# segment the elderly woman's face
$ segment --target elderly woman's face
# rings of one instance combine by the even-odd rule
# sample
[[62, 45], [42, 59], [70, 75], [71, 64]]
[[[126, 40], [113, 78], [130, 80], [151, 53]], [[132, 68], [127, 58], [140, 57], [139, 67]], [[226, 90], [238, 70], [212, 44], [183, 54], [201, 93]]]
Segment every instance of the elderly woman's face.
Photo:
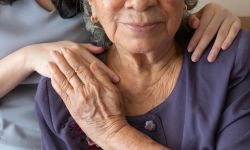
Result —
[[92, 7], [93, 16], [96, 16], [102, 25], [106, 33], [109, 38], [117, 47], [124, 48], [133, 52], [138, 53], [144, 53], [153, 50], [165, 47], [170, 42], [174, 42], [174, 36], [178, 29], [181, 22], [182, 17], [183, 13], [183, 8], [184, 4], [182, 0], [89, 0], [90, 4]]

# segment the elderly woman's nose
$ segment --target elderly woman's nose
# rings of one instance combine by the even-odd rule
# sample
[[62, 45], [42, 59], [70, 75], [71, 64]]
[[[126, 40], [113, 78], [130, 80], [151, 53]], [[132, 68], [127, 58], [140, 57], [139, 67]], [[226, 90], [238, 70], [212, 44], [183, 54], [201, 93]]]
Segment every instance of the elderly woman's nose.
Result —
[[133, 9], [137, 11], [144, 11], [148, 9], [157, 5], [158, 4], [158, 0], [127, 0], [125, 4], [125, 7], [129, 9]]

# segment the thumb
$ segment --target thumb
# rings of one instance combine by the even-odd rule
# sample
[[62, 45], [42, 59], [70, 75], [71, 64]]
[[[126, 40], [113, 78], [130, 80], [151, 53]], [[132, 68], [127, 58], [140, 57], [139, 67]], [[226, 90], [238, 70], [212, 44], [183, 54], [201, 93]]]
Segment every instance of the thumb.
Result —
[[199, 12], [192, 14], [188, 17], [188, 23], [189, 27], [191, 27], [193, 29], [197, 29], [200, 25], [200, 21], [201, 13]]
[[99, 47], [92, 44], [87, 43], [89, 44], [87, 44], [83, 43], [85, 44], [80, 44], [90, 52], [94, 54], [99, 54], [103, 52], [105, 50], [101, 47]]

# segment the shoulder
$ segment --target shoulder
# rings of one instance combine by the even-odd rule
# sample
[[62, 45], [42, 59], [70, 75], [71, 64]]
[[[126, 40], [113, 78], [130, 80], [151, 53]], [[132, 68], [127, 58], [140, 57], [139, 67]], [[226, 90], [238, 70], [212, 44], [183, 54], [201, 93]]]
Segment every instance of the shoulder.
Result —
[[[230, 47], [225, 52], [221, 52], [219, 56], [218, 61], [220, 61], [220, 59], [232, 59], [229, 61], [233, 62], [234, 66], [233, 66], [234, 68], [232, 69], [237, 69], [243, 67], [247, 67], [246, 64], [249, 64], [250, 60], [249, 58], [250, 54], [250, 30], [241, 30], [238, 34], [237, 36]], [[230, 56], [232, 57], [229, 57]]]
[[250, 71], [250, 30], [242, 30], [239, 34], [237, 45], [237, 49], [235, 49], [235, 55], [234, 72], [232, 73], [236, 74], [240, 73], [241, 75], [242, 73], [244, 74]]
[[[193, 62], [189, 61], [189, 64], [193, 64], [191, 68], [196, 68], [199, 72], [201, 71], [213, 73], [214, 71], [218, 73], [222, 72], [225, 76], [226, 71], [230, 76], [232, 70], [238, 70], [243, 67], [248, 67], [249, 65], [250, 57], [250, 31], [245, 30], [241, 30], [229, 48], [225, 51], [221, 50], [215, 62], [210, 64], [207, 60], [208, 55], [211, 50], [214, 43], [214, 41], [213, 41], [209, 44], [200, 60], [196, 63], [191, 63]], [[190, 60], [191, 54], [187, 54], [189, 60]], [[248, 66], [245, 65], [249, 64], [248, 65]]]

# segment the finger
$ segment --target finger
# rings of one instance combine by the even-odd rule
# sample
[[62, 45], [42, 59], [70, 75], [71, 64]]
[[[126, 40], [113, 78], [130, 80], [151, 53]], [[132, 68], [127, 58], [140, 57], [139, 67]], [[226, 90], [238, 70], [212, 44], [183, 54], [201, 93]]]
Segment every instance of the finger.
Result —
[[61, 98], [64, 103], [68, 109], [71, 104], [71, 102], [67, 94], [63, 91], [62, 90], [59, 85], [54, 78], [51, 78], [51, 82], [52, 86]]
[[90, 68], [93, 73], [98, 81], [104, 84], [104, 86], [108, 87], [112, 87], [113, 83], [112, 85], [112, 82], [108, 76], [99, 66], [97, 62], [93, 62], [90, 66]]
[[87, 50], [88, 48], [88, 51], [94, 54], [99, 54], [103, 52], [105, 50], [101, 47], [99, 47], [92, 44], [87, 43], [86, 45], [85, 43], [81, 45], [86, 48]]
[[205, 13], [201, 16], [200, 25], [193, 35], [189, 43], [188, 47], [188, 51], [191, 52], [193, 51], [198, 44], [198, 43], [200, 40], [208, 25], [214, 16], [214, 13]]
[[229, 33], [226, 38], [222, 45], [222, 49], [224, 50], [228, 49], [228, 48], [232, 43], [236, 37], [241, 28], [241, 24], [240, 20], [237, 20], [237, 21], [233, 23], [230, 29]]
[[63, 74], [69, 82], [71, 86], [75, 89], [76, 89], [82, 85], [82, 83], [80, 79], [79, 79], [74, 70], [68, 63], [65, 59], [62, 54], [56, 51], [52, 51], [52, 53], [51, 54], [58, 67]]
[[231, 25], [233, 21], [233, 20], [229, 18], [230, 19], [226, 19], [221, 26], [218, 32], [216, 39], [210, 52], [209, 53], [208, 58], [207, 58], [209, 62], [214, 62], [221, 49], [223, 43], [227, 36], [230, 29]]
[[196, 12], [195, 14], [191, 14], [188, 18], [188, 25], [193, 29], [197, 29], [198, 28], [200, 24], [200, 20], [197, 15]]
[[101, 61], [90, 53], [88, 51], [84, 50], [82, 51], [81, 52], [81, 57], [83, 58], [90, 64], [95, 61], [99, 63], [101, 68], [107, 73], [114, 83], [119, 82], [119, 77], [110, 69]]
[[55, 80], [52, 82], [56, 82], [57, 84], [56, 88], [55, 88], [57, 92], [62, 98], [66, 100], [67, 98], [68, 100], [68, 96], [72, 94], [73, 90], [73, 88], [67, 80], [66, 78], [60, 70], [57, 65], [51, 62], [49, 62], [48, 67], [51, 75], [51, 79]]
[[220, 26], [223, 21], [223, 18], [225, 18], [220, 16], [222, 15], [215, 15], [214, 17], [205, 30], [196, 48], [195, 49], [194, 53], [192, 55], [192, 61], [197, 62], [200, 58], [205, 49], [216, 34]]
[[94, 82], [93, 76], [89, 68], [89, 64], [82, 59], [82, 60], [77, 57], [73, 52], [66, 48], [64, 48], [63, 50], [62, 48], [62, 53], [64, 57], [68, 63], [77, 75], [82, 83], [86, 85], [89, 82]]

